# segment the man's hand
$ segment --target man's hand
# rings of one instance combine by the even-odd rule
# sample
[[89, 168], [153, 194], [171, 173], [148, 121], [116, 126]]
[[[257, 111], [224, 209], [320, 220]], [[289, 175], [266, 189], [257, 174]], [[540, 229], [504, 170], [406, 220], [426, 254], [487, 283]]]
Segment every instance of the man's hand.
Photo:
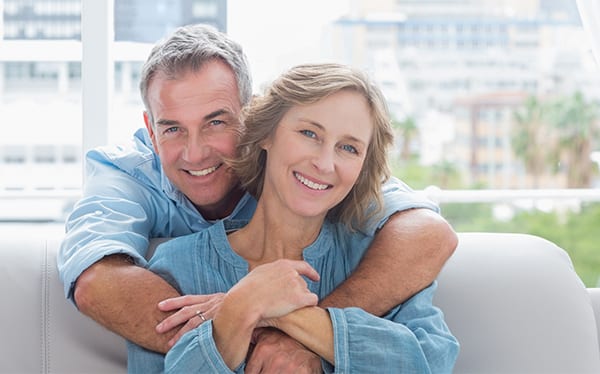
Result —
[[168, 343], [171, 347], [187, 332], [197, 327], [204, 321], [198, 313], [199, 311], [206, 320], [212, 319], [219, 309], [223, 300], [225, 293], [217, 293], [208, 295], [187, 295], [169, 299], [162, 301], [158, 304], [158, 308], [164, 312], [175, 312], [156, 326], [156, 331], [162, 334], [170, 331], [180, 326], [176, 333]]
[[283, 333], [275, 329], [269, 328], [260, 328], [255, 330], [253, 338], [255, 344], [247, 359], [245, 372], [249, 374], [260, 373], [322, 373], [321, 359], [314, 353], [306, 348], [295, 340]]

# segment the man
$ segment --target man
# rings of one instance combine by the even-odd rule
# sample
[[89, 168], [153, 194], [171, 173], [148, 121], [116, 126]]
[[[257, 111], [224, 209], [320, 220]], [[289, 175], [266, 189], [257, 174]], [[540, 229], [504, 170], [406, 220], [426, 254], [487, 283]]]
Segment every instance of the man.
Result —
[[[167, 39], [156, 44], [143, 68], [140, 87], [146, 109], [144, 116], [146, 128], [136, 132], [133, 145], [126, 147], [107, 147], [90, 151], [87, 156], [87, 175], [84, 196], [76, 205], [67, 222], [67, 233], [59, 252], [58, 264], [67, 297], [74, 301], [81, 311], [112, 331], [151, 350], [166, 352], [182, 334], [213, 315], [222, 295], [179, 296], [176, 290], [158, 276], [144, 269], [149, 239], [156, 237], [174, 237], [202, 230], [221, 218], [230, 227], [252, 215], [256, 201], [244, 191], [224, 161], [234, 157], [241, 124], [241, 109], [251, 99], [251, 81], [245, 57], [239, 45], [214, 29], [202, 26], [188, 26], [179, 29]], [[357, 306], [379, 316], [431, 283], [456, 246], [456, 236], [448, 224], [434, 212], [435, 206], [418, 198], [401, 182], [385, 185], [385, 206], [388, 219], [372, 225], [372, 235], [379, 228], [373, 243], [355, 274], [320, 304], [340, 307]], [[256, 344], [246, 366], [246, 372], [271, 371], [321, 371], [319, 358], [282, 333], [275, 331], [262, 331], [255, 336]]]

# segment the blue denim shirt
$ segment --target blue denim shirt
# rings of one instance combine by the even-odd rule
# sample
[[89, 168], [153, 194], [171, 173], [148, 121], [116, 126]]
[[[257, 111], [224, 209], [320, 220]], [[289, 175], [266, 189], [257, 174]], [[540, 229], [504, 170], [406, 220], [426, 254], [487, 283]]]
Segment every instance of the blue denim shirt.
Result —
[[[108, 255], [120, 253], [130, 255], [141, 267], [147, 264], [145, 257], [150, 237], [176, 237], [197, 232], [210, 226], [215, 222], [204, 219], [185, 195], [171, 183], [163, 172], [158, 157], [153, 149], [147, 130], [143, 128], [136, 132], [131, 145], [102, 147], [89, 151], [86, 157], [86, 176], [83, 197], [75, 206], [66, 223], [66, 234], [57, 257], [58, 268], [66, 296], [71, 299], [74, 285], [80, 274], [95, 262]], [[394, 178], [384, 186], [385, 217], [378, 222], [372, 222], [367, 231], [370, 236], [395, 212], [413, 208], [427, 208], [438, 211], [438, 207], [427, 199], [414, 193], [408, 186]], [[236, 220], [248, 220], [256, 208], [256, 200], [246, 193], [226, 220], [234, 225]]]
[[[442, 312], [431, 303], [436, 284], [434, 283], [404, 303], [396, 307], [381, 319], [358, 308], [328, 309], [333, 324], [335, 357], [335, 366], [323, 361], [324, 372], [347, 373], [451, 373], [458, 353], [458, 344], [445, 323]], [[159, 246], [149, 265], [149, 269], [157, 273], [184, 294], [203, 294], [227, 291], [247, 274], [248, 263], [229, 246], [223, 221], [200, 233], [174, 239]], [[133, 373], [152, 372], [196, 373], [225, 373], [232, 372], [224, 363], [213, 339], [212, 322], [208, 321], [183, 336], [165, 357], [129, 342], [129, 371]], [[323, 298], [348, 277], [358, 264], [371, 241], [372, 237], [360, 233], [350, 237], [342, 225], [326, 222], [315, 242], [303, 251], [304, 260], [311, 264], [322, 277], [319, 282], [307, 281], [310, 290]], [[243, 364], [233, 372], [242, 373], [245, 369]]]

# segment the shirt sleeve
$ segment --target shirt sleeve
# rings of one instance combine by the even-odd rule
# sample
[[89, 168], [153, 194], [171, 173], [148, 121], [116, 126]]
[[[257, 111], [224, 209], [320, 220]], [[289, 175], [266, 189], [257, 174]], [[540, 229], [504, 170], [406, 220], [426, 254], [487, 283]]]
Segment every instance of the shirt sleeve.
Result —
[[344, 373], [361, 373], [366, 372], [389, 373], [451, 373], [459, 351], [458, 343], [444, 322], [442, 312], [431, 304], [436, 285], [435, 281], [432, 285], [414, 296], [405, 303], [395, 308], [384, 317], [380, 318], [370, 314], [358, 308], [337, 309], [333, 308], [328, 309], [333, 325], [334, 334], [335, 366], [323, 365], [327, 372]]
[[383, 226], [392, 215], [398, 212], [418, 208], [423, 208], [432, 210], [438, 213], [440, 212], [439, 206], [424, 195], [413, 190], [407, 185], [396, 177], [392, 177], [382, 186], [383, 192], [383, 214], [375, 217], [369, 220], [366, 225], [365, 234], [372, 236]]
[[243, 363], [232, 372], [224, 362], [217, 348], [213, 338], [212, 327], [212, 320], [208, 320], [195, 329], [190, 331], [183, 335], [175, 345], [170, 349], [165, 358], [165, 373], [213, 373], [217, 374], [224, 373], [244, 373], [245, 364]]
[[84, 270], [105, 256], [120, 253], [130, 256], [134, 261], [142, 266], [146, 264], [144, 257], [149, 242], [148, 238], [155, 218], [156, 202], [149, 201], [149, 193], [141, 183], [121, 170], [99, 157], [90, 157], [89, 153], [86, 162], [86, 185], [82, 199], [78, 201], [66, 222], [66, 234], [61, 244], [57, 258], [57, 264], [66, 297], [73, 301], [73, 288], [77, 279]]

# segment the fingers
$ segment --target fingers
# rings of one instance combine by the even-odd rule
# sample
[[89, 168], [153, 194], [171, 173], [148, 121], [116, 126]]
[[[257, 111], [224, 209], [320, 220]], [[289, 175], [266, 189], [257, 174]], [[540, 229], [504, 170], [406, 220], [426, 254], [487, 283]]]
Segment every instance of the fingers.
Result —
[[204, 322], [206, 322], [199, 317], [200, 316], [195, 313], [193, 317], [188, 320], [169, 341], [168, 344], [171, 347], [176, 344], [176, 343], [183, 335], [189, 331], [194, 329]]
[[156, 326], [156, 331], [159, 333], [163, 333], [168, 331], [195, 318], [196, 316], [196, 311], [201, 311], [202, 313], [201, 304], [196, 306], [187, 306], [181, 309], [177, 312], [168, 317]]
[[311, 265], [304, 261], [293, 261], [299, 274], [302, 275], [306, 276], [308, 278], [313, 281], [319, 281], [320, 277], [318, 273]]
[[[191, 330], [195, 329], [203, 323], [213, 318], [220, 307], [220, 303], [213, 303], [213, 305], [203, 312], [201, 309], [194, 309], [194, 306], [185, 307], [185, 315], [188, 316], [190, 315], [190, 311], [194, 311], [185, 323], [175, 325], [171, 328], [180, 327], [176, 334], [174, 335], [168, 343], [171, 347], [186, 333]], [[182, 308], [181, 314], [184, 313]], [[166, 319], [163, 323], [167, 321]]]
[[161, 301], [158, 305], [159, 310], [166, 312], [180, 309], [186, 306], [205, 303], [213, 301], [215, 298], [217, 299], [221, 298], [222, 300], [223, 293], [214, 293], [216, 294], [200, 295], [186, 295], [168, 299]]
[[[165, 333], [181, 325], [185, 325], [181, 329], [188, 329], [183, 333], [198, 326], [202, 321], [197, 314], [198, 310], [202, 313], [206, 320], [212, 319], [220, 307], [224, 296], [222, 293], [207, 295], [190, 295], [164, 300], [161, 304], [170, 311], [180, 309], [157, 325], [156, 330], [159, 333]], [[200, 303], [192, 304], [188, 304], [195, 301]]]

